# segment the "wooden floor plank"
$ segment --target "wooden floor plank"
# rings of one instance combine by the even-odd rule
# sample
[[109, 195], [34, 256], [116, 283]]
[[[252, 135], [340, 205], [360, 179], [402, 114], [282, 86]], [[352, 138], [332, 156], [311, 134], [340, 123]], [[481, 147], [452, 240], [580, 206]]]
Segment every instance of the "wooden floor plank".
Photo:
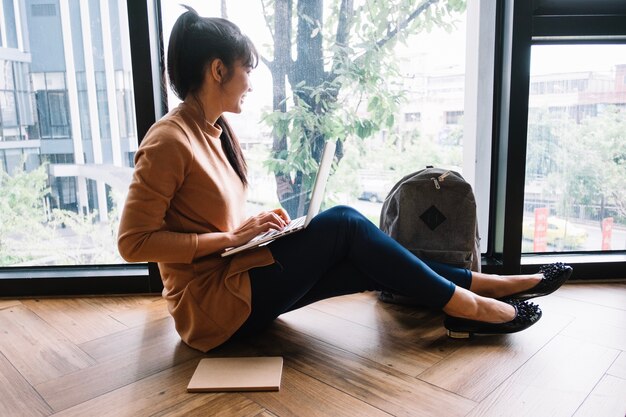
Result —
[[[197, 365], [198, 360], [189, 360], [180, 364], [169, 367], [162, 371], [130, 384], [100, 394], [54, 414], [55, 417], [81, 417], [88, 416], [111, 417], [131, 417], [148, 416], [166, 410], [191, 398], [186, 391], [186, 387]], [[211, 401], [211, 398], [207, 397], [207, 401]]]
[[0, 311], [0, 329], [2, 329], [2, 336], [0, 340], [0, 350], [28, 382], [33, 385], [39, 384], [88, 367], [96, 362], [60, 333], [23, 305], [18, 305]]
[[292, 368], [284, 367], [280, 392], [246, 393], [216, 393], [194, 394], [186, 393], [186, 387], [199, 360], [190, 360], [178, 366], [170, 368], [134, 383], [101, 395], [96, 398], [55, 414], [56, 417], [83, 416], [95, 415], [116, 417], [121, 416], [150, 416], [164, 412], [164, 415], [184, 415], [176, 413], [190, 404], [196, 408], [210, 411], [210, 415], [239, 416], [236, 410], [254, 411], [253, 415], [262, 414], [262, 406], [277, 416], [385, 416], [389, 415], [311, 378], [305, 377]]
[[17, 371], [5, 357], [4, 355], [0, 354], [0, 416], [47, 416], [51, 414], [52, 410], [26, 380]]
[[[384, 365], [389, 365], [409, 375], [417, 375], [441, 360], [442, 356], [437, 347], [430, 349], [423, 349], [430, 342], [437, 346], [441, 333], [425, 341], [418, 328], [413, 335], [400, 338], [389, 335], [384, 328], [378, 330], [341, 319], [313, 308], [295, 310], [280, 317], [282, 321], [304, 333], [328, 343]], [[443, 333], [443, 328], [438, 330]]]
[[245, 393], [244, 395], [280, 417], [326, 417], [330, 416], [337, 417], [361, 417], [365, 416], [372, 417], [390, 417], [391, 415], [380, 410], [345, 393], [331, 387], [315, 379], [308, 377], [288, 366], [284, 366], [280, 392], [256, 393]]
[[156, 343], [160, 343], [161, 339], [166, 338], [172, 343], [177, 343], [180, 339], [175, 330], [173, 319], [169, 316], [158, 320], [146, 322], [146, 325], [133, 327], [102, 338], [90, 341], [79, 345], [81, 349], [99, 362], [101, 362], [115, 358], [123, 352], [131, 352]]
[[556, 336], [542, 349], [509, 378], [505, 381], [472, 411], [467, 417], [504, 416], [512, 417], [523, 416], [540, 416], [571, 417], [595, 386], [599, 382], [618, 354], [616, 350], [562, 336]]
[[545, 316], [534, 326], [520, 333], [498, 336], [477, 336], [471, 339], [456, 340], [460, 347], [444, 360], [419, 375], [419, 379], [450, 391], [475, 401], [481, 401], [510, 376], [572, 320], [567, 316], [551, 314]]
[[598, 385], [595, 387], [590, 395], [574, 415], [574, 417], [595, 417], [599, 416], [606, 417], [622, 417], [626, 416], [626, 379], [619, 378], [609, 375], [605, 375]]
[[7, 308], [21, 305], [21, 301], [19, 300], [14, 300], [6, 299], [8, 300], [0, 299], [0, 310], [5, 309]]
[[76, 344], [83, 343], [92, 340], [126, 329], [127, 327], [118, 321], [110, 317], [108, 310], [97, 304], [92, 302], [88, 299], [77, 298], [73, 299], [48, 299], [42, 303], [40, 299], [26, 300], [22, 303], [61, 333], [69, 340]]
[[[557, 312], [571, 316], [575, 319], [565, 328], [561, 334], [582, 340], [600, 344], [607, 347], [622, 350], [626, 350], [626, 310], [610, 307], [606, 307], [597, 303], [590, 303], [566, 297], [562, 297], [558, 296], [547, 297], [541, 301], [544, 312]], [[608, 295], [613, 292], [607, 292]]]
[[311, 377], [337, 389], [350, 394], [358, 399], [395, 416], [441, 416], [441, 410], [445, 408], [447, 417], [463, 416], [474, 407], [475, 403], [459, 396], [409, 376], [390, 366], [382, 365], [304, 334], [296, 328], [278, 322], [274, 327], [255, 342], [256, 351], [268, 356], [279, 355], [283, 356], [287, 365]]
[[588, 303], [624, 310], [626, 310], [626, 282], [611, 284], [611, 291], [606, 290], [608, 284], [578, 283], [569, 283], [560, 288], [555, 295]]
[[[375, 293], [365, 293], [325, 300], [280, 317], [266, 332], [247, 341], [231, 342], [205, 355], [182, 344], [163, 300], [160, 296], [88, 297], [69, 300], [47, 299], [36, 302], [24, 300], [0, 300], [0, 416], [44, 416], [55, 412], [61, 416], [177, 416], [201, 415], [269, 417], [321, 415], [466, 416], [587, 416], [624, 415], [624, 382], [626, 378], [626, 309], [623, 304], [625, 286], [610, 284], [569, 284], [555, 294], [537, 300], [545, 314], [541, 321], [530, 329], [514, 335], [457, 341], [445, 337], [440, 313], [427, 309], [411, 308], [379, 302]], [[188, 394], [185, 389], [199, 360], [204, 357], [283, 355], [285, 376], [279, 393], [258, 393]], [[87, 341], [75, 345], [67, 336], [81, 340], [75, 329], [88, 327], [90, 318], [77, 316], [82, 313], [119, 323], [101, 334], [95, 329]], [[43, 320], [31, 308], [48, 319]], [[63, 312], [61, 306], [72, 306]]]
[[607, 372], [609, 374], [626, 380], [626, 352], [622, 351], [616, 360], [611, 367]]
[[125, 349], [126, 346], [112, 347], [114, 354], [107, 356], [107, 359], [90, 367], [35, 386], [37, 390], [55, 411], [63, 410], [123, 386], [130, 384], [175, 365], [201, 356], [200, 352], [192, 349], [182, 343], [176, 332], [168, 331], [157, 337], [147, 337], [145, 342], [133, 350]]
[[226, 417], [232, 416], [243, 417], [256, 417], [262, 415], [267, 412], [262, 407], [239, 394], [228, 393], [226, 394], [201, 394], [189, 395], [188, 399], [180, 403], [173, 405], [166, 410], [151, 415], [151, 417]]
[[129, 327], [134, 327], [170, 316], [167, 307], [166, 302], [161, 295], [147, 295], [125, 296], [117, 295], [115, 296], [105, 296], [91, 297], [84, 299], [89, 303], [106, 310], [112, 318]]
[[310, 307], [375, 330], [397, 340], [411, 340], [415, 346], [440, 358], [445, 357], [457, 348], [447, 337], [443, 325], [444, 316], [441, 312], [432, 309], [402, 306], [382, 302], [378, 301], [377, 293], [370, 292], [341, 297], [340, 300], [332, 299], [324, 300], [311, 305]]

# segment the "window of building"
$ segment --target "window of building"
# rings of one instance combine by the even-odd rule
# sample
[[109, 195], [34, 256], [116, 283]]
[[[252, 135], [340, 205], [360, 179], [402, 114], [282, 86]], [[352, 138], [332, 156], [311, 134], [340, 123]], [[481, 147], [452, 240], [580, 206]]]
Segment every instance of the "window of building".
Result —
[[3, 0], [4, 27], [6, 34], [6, 43], [5, 47], [10, 48], [17, 48], [18, 44], [16, 18], [13, 0]]
[[404, 118], [405, 122], [409, 122], [407, 123], [414, 122], [419, 122], [421, 119], [421, 113], [417, 112], [411, 112], [409, 113], [405, 113]]
[[445, 122], [447, 125], [451, 125], [460, 124], [461, 121], [463, 116], [463, 111], [446, 111], [445, 114]]

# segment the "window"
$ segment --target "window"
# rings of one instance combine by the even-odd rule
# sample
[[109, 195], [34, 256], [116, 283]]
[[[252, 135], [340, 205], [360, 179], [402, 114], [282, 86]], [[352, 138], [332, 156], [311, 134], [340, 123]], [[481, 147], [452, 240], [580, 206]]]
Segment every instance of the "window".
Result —
[[404, 118], [405, 122], [409, 123], [412, 122], [419, 122], [421, 119], [421, 113], [417, 112], [413, 112], [409, 113], [405, 113]]
[[3, 7], [4, 21], [6, 33], [6, 48], [17, 48], [18, 44], [16, 24], [15, 15], [14, 4], [13, 0], [3, 0]]
[[626, 260], [626, 249], [620, 231], [624, 223], [620, 212], [621, 190], [626, 188], [626, 174], [620, 161], [624, 143], [623, 128], [624, 91], [622, 85], [626, 38], [626, 4], [622, 2], [600, 2], [569, 0], [538, 0], [534, 2], [504, 1], [502, 10], [503, 46], [501, 52], [502, 80], [500, 84], [498, 126], [498, 151], [493, 165], [496, 171], [493, 192], [494, 209], [489, 238], [491, 246], [489, 252], [498, 263], [496, 269], [503, 272], [536, 271], [537, 265], [558, 259], [575, 265], [574, 278], [595, 279], [622, 278]]
[[448, 125], [460, 124], [462, 116], [463, 116], [463, 111], [449, 111], [445, 112], [445, 123]]
[[39, 91], [35, 92], [36, 103], [36, 107], [38, 111], [38, 117], [40, 133], [40, 137], [45, 138], [66, 138], [70, 136], [70, 128], [68, 110], [67, 94], [65, 90], [56, 91]]
[[10, 229], [0, 228], [0, 268], [61, 265], [93, 266], [123, 263], [117, 252], [113, 231], [117, 230], [117, 212], [131, 176], [129, 161], [137, 147], [136, 128], [129, 126], [135, 122], [129, 35], [126, 0], [69, 0], [61, 2], [16, 2], [12, 0], [2, 0], [3, 29], [6, 29], [5, 47], [0, 53], [0, 105], [1, 135], [3, 143], [11, 143], [2, 148], [0, 165], [11, 177], [2, 178], [14, 187], [26, 187], [22, 192], [30, 198], [22, 206], [8, 205], [14, 213], [1, 213], [21, 219]]
[[[350, 14], [358, 17], [349, 31], [348, 48], [339, 51], [347, 62], [341, 77], [328, 77], [324, 83], [315, 83], [308, 75], [315, 67], [319, 73], [331, 74], [333, 58], [338, 65], [335, 40], [338, 24], [337, 15], [341, 1], [293, 1], [293, 12], [281, 15], [272, 3], [263, 7], [260, 2], [241, 8], [233, 1], [196, 1], [186, 2], [202, 16], [226, 16], [240, 27], [255, 43], [263, 57], [274, 62], [296, 63], [293, 67], [269, 67], [262, 61], [252, 74], [253, 92], [247, 95], [242, 115], [227, 115], [238, 135], [248, 161], [250, 176], [250, 213], [282, 204], [293, 217], [299, 215], [299, 195], [307, 195], [315, 171], [317, 154], [298, 153], [298, 142], [306, 130], [299, 122], [303, 114], [326, 128], [317, 136], [341, 141], [340, 160], [328, 186], [327, 204], [346, 204], [354, 206], [377, 224], [384, 198], [395, 182], [407, 174], [429, 165], [463, 169], [463, 128], [461, 123], [465, 101], [465, 43], [467, 14], [464, 8], [449, 11], [440, 27], [428, 17], [440, 4], [428, 12], [416, 14], [415, 27], [432, 24], [432, 30], [401, 30], [396, 38], [387, 39], [389, 30], [375, 31], [377, 27], [387, 27], [387, 22], [406, 20], [413, 10], [398, 10], [394, 0], [383, 2], [387, 12], [377, 15], [356, 2]], [[297, 28], [297, 18], [309, 14], [301, 22], [319, 22], [302, 41], [297, 41], [295, 28], [290, 40], [274, 38], [285, 25]], [[166, 47], [172, 25], [184, 9], [177, 3], [161, 2], [165, 43]], [[308, 49], [317, 48], [319, 59], [310, 61], [296, 54], [297, 42], [305, 43]], [[330, 99], [321, 93], [330, 87], [338, 92]], [[170, 91], [168, 97], [170, 109], [179, 103]], [[280, 152], [271, 154], [275, 143], [286, 143]], [[385, 48], [363, 48], [378, 41]], [[277, 193], [277, 182], [282, 183], [281, 194]], [[313, 150], [320, 145], [310, 139]], [[325, 103], [315, 106], [316, 97]], [[282, 41], [295, 48], [280, 46]], [[323, 107], [324, 111], [306, 111]], [[291, 74], [285, 84], [285, 74]], [[300, 107], [297, 102], [309, 103]]]
[[532, 47], [530, 81], [539, 77], [556, 88], [548, 88], [545, 93], [530, 90], [524, 210], [523, 252], [602, 251], [626, 249], [626, 195], [620, 191], [626, 187], [626, 170], [623, 163], [626, 155], [626, 139], [623, 134], [626, 130], [626, 89], [618, 85], [626, 64], [626, 45], [612, 44], [560, 44], [556, 45], [536, 45]]

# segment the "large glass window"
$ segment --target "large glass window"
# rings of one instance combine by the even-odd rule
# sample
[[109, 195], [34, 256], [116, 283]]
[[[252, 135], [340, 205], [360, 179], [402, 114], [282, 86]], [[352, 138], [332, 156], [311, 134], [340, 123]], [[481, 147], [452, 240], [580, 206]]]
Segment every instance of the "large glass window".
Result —
[[531, 62], [528, 131], [522, 251], [528, 253], [574, 251], [606, 251], [626, 249], [626, 85], [624, 81], [626, 74], [626, 44], [555, 44], [531, 46]]
[[[255, 43], [262, 57], [259, 67], [252, 73], [253, 92], [247, 95], [242, 115], [227, 115], [240, 139], [250, 168], [250, 212], [281, 205], [294, 216], [301, 214], [324, 139], [339, 139], [338, 162], [327, 189], [326, 204], [351, 204], [378, 224], [383, 200], [395, 182], [407, 174], [432, 165], [463, 171], [463, 125], [465, 82], [466, 12], [464, 2], [442, 2], [426, 7], [420, 2], [391, 0], [380, 2], [355, 2], [351, 11], [340, 8], [354, 2], [311, 0], [287, 2], [260, 1], [247, 3], [244, 8], [238, 1], [196, 0], [186, 2], [203, 16], [226, 17], [236, 23]], [[177, 2], [163, 1], [161, 5], [166, 46], [173, 23], [184, 10]], [[171, 91], [168, 96], [170, 109], [178, 103]], [[284, 9], [291, 3], [293, 10]]]
[[0, 151], [0, 208], [0, 267], [20, 267], [62, 265], [93, 265], [122, 263], [116, 244], [118, 213], [132, 175], [131, 161], [137, 147], [130, 53], [126, 0], [70, 0], [43, 2], [3, 0], [0, 5], [4, 20], [0, 25], [6, 29], [4, 48], [0, 48]]

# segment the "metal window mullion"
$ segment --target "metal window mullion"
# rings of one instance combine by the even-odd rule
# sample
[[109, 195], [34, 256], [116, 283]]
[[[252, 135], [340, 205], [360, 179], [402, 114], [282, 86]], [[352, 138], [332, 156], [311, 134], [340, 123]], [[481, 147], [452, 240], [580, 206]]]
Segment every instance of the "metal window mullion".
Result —
[[[71, 132], [73, 144], [74, 163], [81, 165], [85, 163], [84, 154], [82, 132], [80, 124], [80, 109], [78, 101], [78, 96], [76, 76], [76, 68], [74, 58], [73, 40], [71, 25], [70, 9], [69, 0], [60, 0], [61, 25], [63, 32], [63, 39], [65, 56], [66, 76], [66, 87], [68, 94], [69, 107], [71, 122]], [[88, 197], [86, 183], [86, 179], [82, 177], [77, 178], [78, 186], [78, 207], [84, 207], [88, 205]]]
[[[467, 6], [467, 52], [466, 56], [464, 134], [463, 161], [463, 175], [468, 182], [473, 185], [477, 203], [477, 211], [479, 222], [480, 236], [487, 237], [488, 233], [490, 204], [490, 188], [493, 128], [493, 103], [495, 46], [496, 2], [470, 2]], [[485, 252], [487, 248], [487, 239], [481, 240], [481, 251]]]
[[7, 27], [5, 19], [4, 9], [4, 5], [2, 1], [0, 1], [0, 38], [1, 42], [0, 46], [8, 47], [7, 42], [7, 34], [6, 27]]
[[81, 26], [83, 42], [83, 50], [85, 65], [85, 75], [87, 87], [88, 105], [90, 120], [92, 139], [92, 147], [95, 164], [103, 164], [102, 146], [100, 132], [100, 123], [97, 105], [97, 97], [95, 77], [95, 72], [93, 58], [93, 49], [91, 33], [89, 3], [80, 1], [79, 4], [81, 20]]
[[21, 2], [18, 0], [13, 0], [16, 30], [17, 42], [17, 49], [24, 52], [24, 42], [22, 30], [22, 21], [20, 17], [23, 12], [20, 6]]
[[119, 129], [119, 118], [116, 94], [115, 76], [112, 39], [111, 38], [111, 29], [108, 0], [100, 0], [100, 9], [103, 39], [106, 86], [106, 91], [108, 99], [107, 102], [109, 114], [109, 118], [113, 163], [116, 166], [122, 166], [121, 147]]

